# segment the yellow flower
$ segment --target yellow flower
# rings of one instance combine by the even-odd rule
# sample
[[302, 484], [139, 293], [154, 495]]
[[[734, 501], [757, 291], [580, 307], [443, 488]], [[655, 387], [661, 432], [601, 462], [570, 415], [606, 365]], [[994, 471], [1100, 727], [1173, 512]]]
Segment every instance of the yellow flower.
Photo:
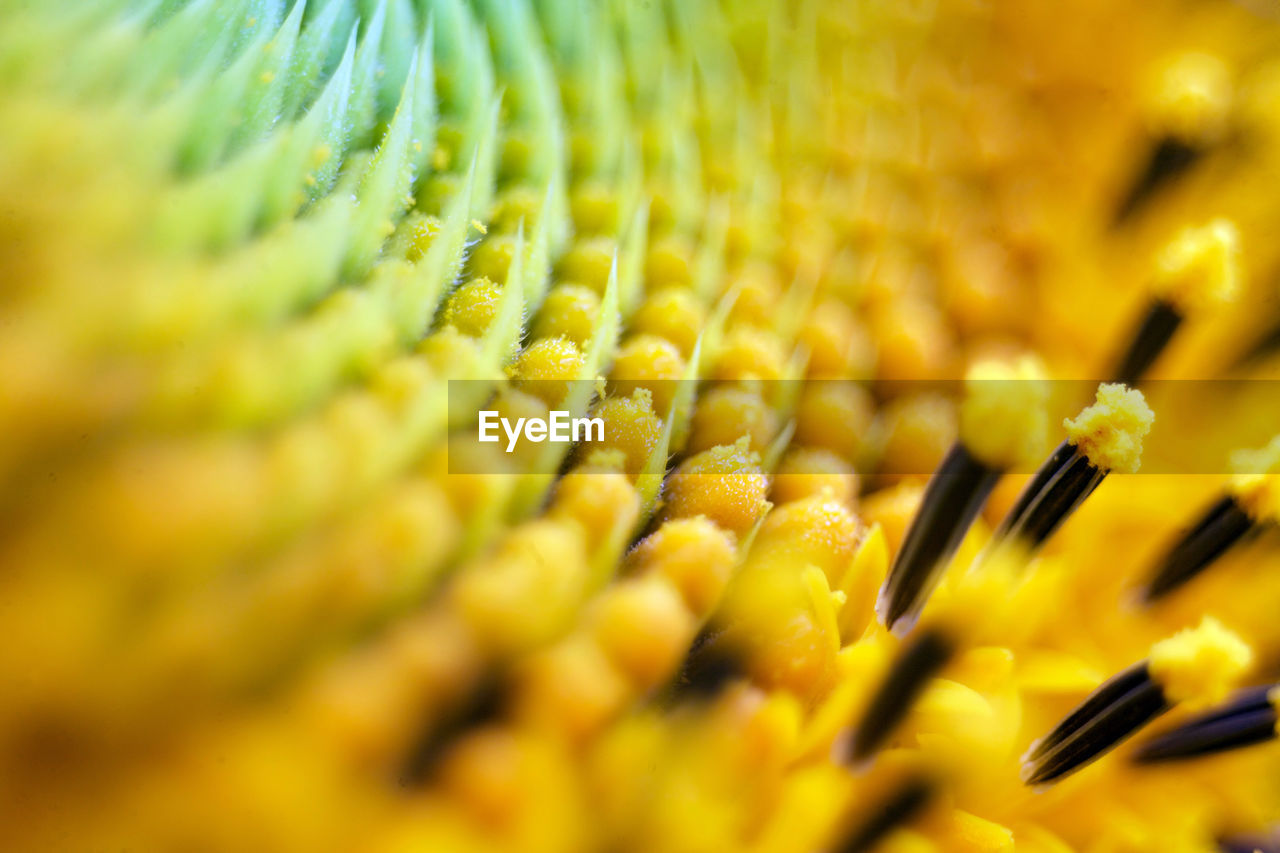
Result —
[[[0, 3], [0, 760], [0, 821], [6, 850], [501, 851], [1212, 851], [1280, 828], [1274, 652], [1280, 645], [1274, 380], [1280, 356], [1275, 295], [1280, 23], [1263, 3], [974, 2], [442, 0]], [[488, 443], [474, 429], [481, 410], [516, 419], [597, 418], [604, 435], [576, 442]]]

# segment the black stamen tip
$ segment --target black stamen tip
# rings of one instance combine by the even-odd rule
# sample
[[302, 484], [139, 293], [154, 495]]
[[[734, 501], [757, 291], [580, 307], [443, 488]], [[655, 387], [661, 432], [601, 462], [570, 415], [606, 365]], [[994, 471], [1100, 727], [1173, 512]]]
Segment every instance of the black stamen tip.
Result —
[[869, 704], [854, 732], [850, 743], [848, 759], [855, 762], [863, 761], [875, 753], [903, 719], [927, 684], [955, 653], [955, 647], [949, 639], [936, 630], [923, 631], [908, 641]]
[[1256, 523], [1232, 496], [1228, 495], [1215, 502], [1200, 518], [1198, 522], [1167, 552], [1147, 586], [1143, 596], [1147, 602], [1153, 602], [1185, 584], [1200, 573], [1257, 527]]
[[1240, 836], [1221, 839], [1218, 843], [1219, 849], [1223, 853], [1280, 853], [1280, 836], [1273, 835], [1269, 837], [1246, 837]]
[[1155, 300], [1132, 336], [1130, 345], [1114, 370], [1112, 381], [1132, 386], [1136, 384], [1147, 372], [1167, 346], [1184, 319], [1182, 314], [1174, 305], [1162, 300]]
[[1074, 446], [1065, 440], [1053, 452], [1030, 479], [992, 537], [993, 541], [1003, 539], [1009, 532], [1015, 522], [1029, 513], [1038, 495], [1048, 489], [1061, 469], [1067, 465], [1077, 454]]
[[1149, 740], [1134, 754], [1134, 761], [1142, 764], [1195, 758], [1266, 742], [1276, 738], [1277, 710], [1268, 698], [1275, 686], [1267, 686], [1242, 692], [1225, 705], [1194, 718], [1174, 729]]
[[692, 644], [680, 671], [670, 685], [667, 698], [671, 703], [709, 698], [721, 692], [728, 683], [745, 677], [745, 670], [739, 656], [735, 654], [720, 632], [708, 626], [701, 631]]
[[1235, 369], [1247, 368], [1280, 352], [1280, 320], [1274, 320], [1273, 325], [1237, 356], [1230, 366]]
[[991, 548], [1009, 540], [1016, 540], [1030, 552], [1037, 550], [1065, 521], [1070, 515], [1100, 484], [1108, 472], [1096, 467], [1069, 442], [1064, 441], [1035, 474], [993, 536]]
[[1126, 670], [1102, 686], [1029, 751], [1024, 759], [1023, 778], [1027, 785], [1038, 785], [1056, 781], [1085, 766], [1108, 752], [1147, 723], [1168, 709], [1169, 705], [1160, 684], [1151, 678], [1146, 663], [1142, 662]]
[[1150, 679], [1145, 662], [1141, 662], [1121, 671], [1094, 691], [1047, 735], [1036, 743], [1028, 753], [1028, 758], [1036, 759], [1076, 733], [1093, 719], [1102, 714], [1107, 708]]
[[862, 853], [871, 849], [893, 831], [907, 823], [925, 809], [936, 794], [936, 786], [924, 778], [914, 777], [900, 784], [878, 807], [871, 811], [869, 817], [851, 833], [843, 843], [834, 849], [839, 853]]
[[485, 725], [499, 718], [505, 703], [505, 689], [500, 677], [488, 678], [474, 690], [444, 718], [424, 727], [420, 736], [408, 753], [397, 777], [398, 785], [406, 788], [415, 787], [426, 782], [452, 743], [466, 731]]
[[1000, 473], [975, 459], [961, 443], [955, 443], [927, 485], [920, 505], [883, 587], [878, 608], [884, 624], [890, 628], [905, 616], [918, 614], [946, 565], [957, 549], [999, 479]]
[[1130, 218], [1161, 189], [1189, 170], [1203, 155], [1203, 150], [1170, 137], [1165, 137], [1156, 144], [1146, 162], [1118, 206], [1114, 221], [1117, 226]]

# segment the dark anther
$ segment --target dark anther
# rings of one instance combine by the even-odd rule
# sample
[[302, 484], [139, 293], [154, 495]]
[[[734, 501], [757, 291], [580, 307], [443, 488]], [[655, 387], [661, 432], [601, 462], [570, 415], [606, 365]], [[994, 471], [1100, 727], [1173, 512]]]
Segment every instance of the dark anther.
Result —
[[1257, 528], [1256, 523], [1231, 495], [1226, 495], [1216, 502], [1203, 514], [1199, 520], [1164, 556], [1144, 591], [1145, 601], [1153, 602], [1183, 585], [1200, 573], [1223, 554]]
[[694, 639], [680, 671], [669, 687], [668, 698], [671, 702], [706, 698], [716, 695], [730, 682], [744, 677], [744, 670], [740, 660], [723, 636], [711, 627], [707, 627]]
[[1182, 725], [1149, 740], [1135, 753], [1134, 760], [1141, 764], [1187, 759], [1240, 748], [1276, 739], [1277, 712], [1269, 697], [1276, 686], [1269, 685], [1243, 691], [1226, 704], [1189, 720]]
[[504, 692], [500, 678], [494, 677], [487, 680], [474, 690], [443, 719], [425, 728], [409, 753], [401, 768], [397, 778], [401, 787], [414, 787], [426, 781], [454, 740], [466, 731], [485, 725], [499, 718], [504, 704]]
[[920, 506], [881, 592], [878, 610], [885, 625], [891, 627], [904, 616], [917, 614], [999, 479], [1000, 473], [975, 459], [960, 443], [953, 446], [928, 484]]
[[1249, 367], [1280, 352], [1280, 320], [1274, 320], [1270, 328], [1255, 340], [1234, 360], [1232, 367], [1237, 369]]
[[891, 832], [907, 823], [926, 808], [936, 793], [936, 787], [926, 779], [916, 777], [905, 781], [879, 805], [869, 813], [869, 817], [850, 834], [844, 842], [835, 848], [840, 853], [862, 853], [871, 849]]
[[871, 700], [852, 736], [849, 748], [849, 759], [856, 762], [863, 761], [875, 753], [908, 713], [914, 702], [929, 682], [954, 654], [955, 649], [950, 640], [937, 630], [925, 630], [910, 638], [904, 646]]
[[1114, 223], [1120, 225], [1130, 218], [1153, 196], [1162, 188], [1186, 172], [1199, 160], [1203, 153], [1202, 149], [1167, 136], [1156, 144], [1142, 170], [1133, 182], [1117, 209]]
[[1174, 305], [1162, 300], [1155, 300], [1131, 337], [1131, 343], [1115, 369], [1112, 381], [1132, 386], [1137, 384], [1164, 350], [1183, 320], [1183, 315]]
[[1274, 835], [1267, 837], [1260, 836], [1254, 837], [1235, 836], [1218, 841], [1219, 848], [1222, 853], [1280, 853], [1280, 836]]
[[1036, 550], [1057, 530], [1066, 519], [1100, 484], [1107, 472], [1096, 467], [1070, 443], [1064, 441], [1037, 472], [992, 537], [992, 543], [1000, 543], [1008, 539], [1014, 539], [1030, 550]]
[[1096, 760], [1153, 719], [1168, 709], [1169, 705], [1160, 684], [1151, 678], [1146, 663], [1142, 662], [1126, 670], [1103, 685], [1024, 756], [1023, 779], [1027, 785], [1038, 785], [1056, 781]]

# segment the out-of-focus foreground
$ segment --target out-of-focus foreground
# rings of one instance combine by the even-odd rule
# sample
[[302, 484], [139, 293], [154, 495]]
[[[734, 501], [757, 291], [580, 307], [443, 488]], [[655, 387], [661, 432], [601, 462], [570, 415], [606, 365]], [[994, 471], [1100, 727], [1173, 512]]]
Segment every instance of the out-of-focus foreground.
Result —
[[[1208, 851], [1258, 843], [1280, 819], [1280, 760], [1270, 684], [1280, 678], [1279, 443], [1209, 475], [1168, 467], [1201, 452], [1215, 420], [1280, 432], [1268, 382], [1280, 372], [1280, 7], [1265, 0], [855, 0], [91, 0], [67, 4], [0, 0], [0, 844], [6, 850], [838, 851]], [[604, 446], [478, 444], [450, 399], [450, 379], [473, 402], [516, 416], [590, 411], [605, 420]], [[1044, 416], [1032, 382], [1084, 379], [1107, 384], [1070, 423]], [[1206, 395], [1163, 404], [1155, 380], [1202, 380]], [[1228, 379], [1273, 406], [1211, 403]], [[1137, 474], [1143, 439], [1164, 453], [1161, 473]], [[962, 404], [930, 384], [969, 378]]]

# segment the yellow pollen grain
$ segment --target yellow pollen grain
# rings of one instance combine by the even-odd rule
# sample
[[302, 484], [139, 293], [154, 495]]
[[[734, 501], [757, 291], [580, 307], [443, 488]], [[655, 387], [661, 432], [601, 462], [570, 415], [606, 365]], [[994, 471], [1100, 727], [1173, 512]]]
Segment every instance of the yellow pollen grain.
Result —
[[1095, 404], [1082, 411], [1076, 418], [1063, 420], [1070, 442], [1098, 469], [1119, 473], [1136, 473], [1140, 468], [1143, 438], [1149, 433], [1155, 417], [1141, 392], [1118, 383], [1103, 383], [1098, 389]]
[[1216, 219], [1204, 225], [1185, 228], [1159, 251], [1154, 260], [1151, 285], [1154, 294], [1184, 312], [1196, 311], [1231, 301], [1239, 290], [1240, 266], [1240, 241], [1237, 227], [1227, 219]]
[[1190, 51], [1173, 55], [1157, 65], [1146, 92], [1145, 110], [1152, 133], [1167, 134], [1189, 144], [1207, 144], [1217, 140], [1224, 130], [1233, 98], [1231, 73], [1223, 61], [1217, 57], [1203, 52]]
[[717, 604], [736, 562], [735, 537], [704, 516], [670, 520], [640, 542], [627, 557], [626, 566], [631, 573], [661, 576], [679, 590], [683, 599], [692, 612], [701, 619]]
[[1276, 435], [1266, 447], [1254, 450], [1244, 450], [1233, 453], [1231, 458], [1232, 466], [1237, 473], [1233, 476], [1229, 487], [1237, 502], [1256, 521], [1280, 521], [1280, 435]]
[[1219, 703], [1253, 662], [1252, 650], [1243, 640], [1212, 617], [1206, 615], [1198, 627], [1186, 629], [1154, 645], [1149, 656], [1148, 666], [1151, 677], [1161, 685], [1166, 699], [1171, 703], [1187, 703], [1197, 708]]
[[534, 341], [520, 355], [512, 366], [511, 373], [518, 386], [541, 398], [550, 406], [558, 405], [569, 391], [569, 382], [579, 378], [584, 363], [582, 354], [575, 344], [567, 338], [559, 337]]
[[669, 477], [665, 486], [662, 519], [694, 517], [702, 514], [725, 529], [741, 536], [748, 531], [766, 508], [767, 479], [760, 469], [758, 455], [750, 450], [749, 441], [744, 438], [732, 445], [716, 447], [693, 456], [683, 462]]
[[446, 301], [443, 314], [444, 323], [454, 327], [464, 334], [480, 338], [486, 332], [498, 312], [503, 292], [503, 286], [487, 278], [481, 277], [459, 287]]
[[662, 422], [652, 411], [652, 397], [647, 389], [637, 388], [630, 397], [606, 397], [599, 402], [591, 415], [603, 419], [606, 425], [603, 445], [621, 452], [625, 457], [624, 470], [629, 474], [639, 474], [660, 439], [662, 431]]
[[1048, 422], [1046, 409], [1049, 389], [1043, 368], [1036, 358], [1025, 357], [1013, 362], [981, 361], [971, 368], [965, 380], [966, 396], [960, 408], [959, 439], [975, 458], [997, 469], [1013, 469], [1025, 464], [1043, 454]]
[[590, 339], [600, 316], [601, 300], [594, 290], [567, 282], [557, 286], [546, 296], [533, 328], [533, 334], [537, 337], [551, 337], [563, 335], [582, 347]]

